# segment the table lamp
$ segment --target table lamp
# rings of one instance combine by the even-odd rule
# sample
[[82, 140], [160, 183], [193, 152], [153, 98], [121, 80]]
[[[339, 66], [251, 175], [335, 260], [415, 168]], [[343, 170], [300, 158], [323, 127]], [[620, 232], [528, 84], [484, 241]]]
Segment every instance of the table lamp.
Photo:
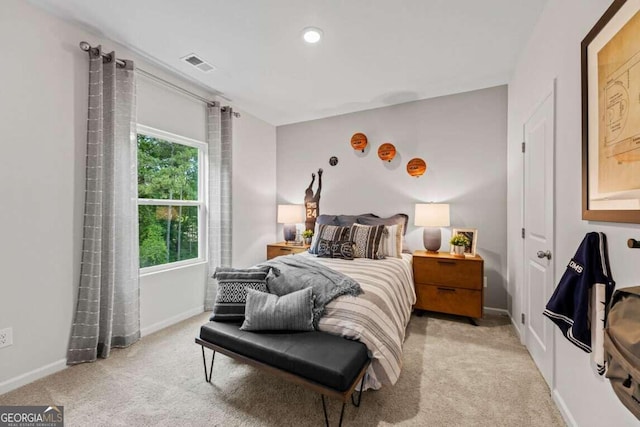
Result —
[[426, 203], [428, 204], [415, 204], [415, 225], [424, 227], [423, 234], [423, 241], [425, 249], [429, 252], [438, 252], [441, 245], [441, 227], [448, 227], [450, 224], [450, 213], [449, 204]]
[[284, 224], [283, 231], [285, 240], [287, 244], [296, 240], [296, 224], [304, 222], [304, 209], [303, 205], [278, 205], [277, 218], [277, 222]]

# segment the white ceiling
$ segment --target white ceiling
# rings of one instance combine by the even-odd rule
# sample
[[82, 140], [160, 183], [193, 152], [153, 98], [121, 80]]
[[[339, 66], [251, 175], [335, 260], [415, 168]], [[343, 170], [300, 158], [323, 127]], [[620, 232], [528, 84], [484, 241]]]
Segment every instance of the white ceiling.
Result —
[[[274, 125], [286, 124], [508, 83], [515, 63], [547, 0], [162, 0], [31, 0], [37, 4], [71, 21], [78, 22], [111, 39], [140, 52], [209, 88], [220, 92], [240, 108]], [[217, 67], [216, 71], [204, 74], [179, 59], [193, 52]], [[308, 26], [318, 26], [324, 31], [324, 38], [319, 45], [306, 45], [301, 38], [301, 30]]]

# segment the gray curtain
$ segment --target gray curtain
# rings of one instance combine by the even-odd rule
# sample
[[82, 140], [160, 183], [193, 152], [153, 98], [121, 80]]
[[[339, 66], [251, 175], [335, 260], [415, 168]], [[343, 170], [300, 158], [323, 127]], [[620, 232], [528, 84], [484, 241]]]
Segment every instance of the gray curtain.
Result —
[[67, 364], [73, 364], [95, 361], [97, 357], [107, 358], [112, 347], [125, 347], [137, 341], [140, 336], [139, 301], [139, 266], [137, 218], [137, 172], [135, 110], [135, 74], [133, 61], [126, 61], [124, 66], [117, 65], [114, 52], [104, 59], [100, 47], [90, 49], [88, 126], [87, 143], [85, 202], [81, 272], [76, 311], [67, 356]]
[[208, 130], [207, 135], [209, 166], [209, 184], [208, 237], [209, 257], [205, 299], [205, 310], [212, 310], [214, 301], [216, 289], [216, 281], [211, 277], [218, 266], [229, 267], [232, 263], [232, 137], [232, 126], [233, 112], [230, 107], [220, 107], [217, 103], [207, 107]]

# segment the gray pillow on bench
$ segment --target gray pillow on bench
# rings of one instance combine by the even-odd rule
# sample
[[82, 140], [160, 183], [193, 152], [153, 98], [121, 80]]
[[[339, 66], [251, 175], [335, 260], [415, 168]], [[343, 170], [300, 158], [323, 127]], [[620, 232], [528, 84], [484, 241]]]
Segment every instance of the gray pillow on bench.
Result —
[[314, 298], [312, 294], [312, 287], [304, 289], [281, 296], [258, 291], [251, 289], [247, 289], [245, 319], [240, 329], [248, 331], [274, 331], [278, 330], [295, 331], [313, 331], [313, 312]]

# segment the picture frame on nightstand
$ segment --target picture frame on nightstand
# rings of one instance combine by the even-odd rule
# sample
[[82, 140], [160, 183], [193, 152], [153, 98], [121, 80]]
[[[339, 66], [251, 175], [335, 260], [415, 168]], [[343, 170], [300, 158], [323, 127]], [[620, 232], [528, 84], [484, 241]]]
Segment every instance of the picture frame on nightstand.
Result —
[[465, 257], [475, 257], [477, 253], [476, 254], [477, 240], [477, 235], [478, 231], [474, 228], [452, 228], [452, 237], [456, 235], [461, 234], [468, 238], [471, 243], [465, 247], [464, 253]]

